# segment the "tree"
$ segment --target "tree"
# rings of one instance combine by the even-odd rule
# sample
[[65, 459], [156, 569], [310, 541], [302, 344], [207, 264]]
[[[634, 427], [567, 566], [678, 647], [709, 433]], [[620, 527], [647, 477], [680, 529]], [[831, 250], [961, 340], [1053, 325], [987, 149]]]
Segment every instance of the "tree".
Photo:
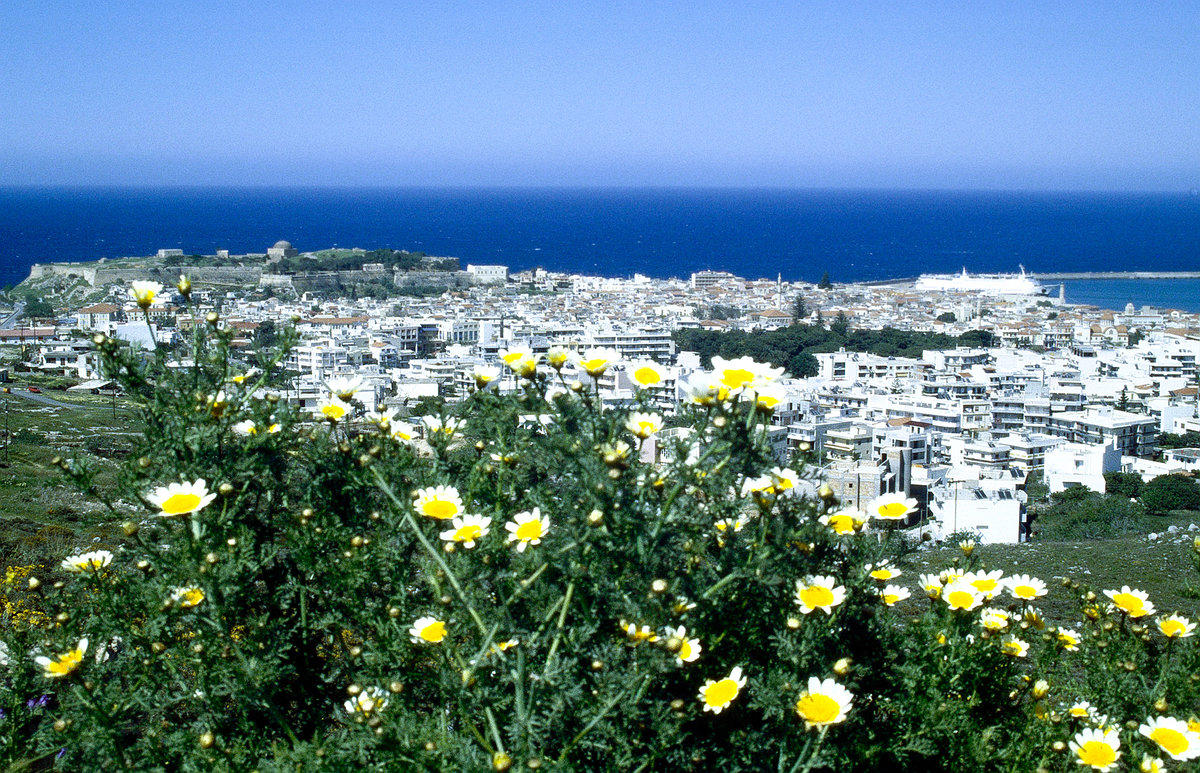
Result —
[[792, 314], [795, 321], [798, 322], [808, 317], [808, 307], [805, 298], [801, 295], [797, 295], [793, 301]]
[[957, 321], [956, 315], [952, 312], [947, 311], [940, 314], [936, 317], [936, 320], [945, 323], [953, 323]]
[[819, 363], [813, 354], [802, 352], [793, 357], [788, 363], [787, 369], [790, 374], [795, 377], [800, 378], [812, 377], [817, 375], [819, 371]]
[[1182, 434], [1172, 433], [1160, 433], [1158, 437], [1158, 445], [1160, 449], [1193, 448], [1200, 447], [1200, 433], [1190, 431]]
[[53, 317], [55, 314], [54, 306], [41, 299], [30, 299], [26, 304], [23, 314], [24, 317], [32, 319]]
[[1129, 403], [1127, 388], [1123, 387], [1115, 406], [1117, 410], [1124, 411], [1128, 411]]
[[1200, 510], [1200, 488], [1191, 477], [1179, 473], [1159, 476], [1145, 484], [1141, 496], [1141, 502], [1151, 515], [1164, 515], [1173, 510]]
[[1104, 473], [1107, 493], [1135, 499], [1140, 497], [1143, 491], [1144, 483], [1139, 474], [1116, 471]]
[[277, 333], [275, 323], [271, 320], [266, 320], [255, 331], [253, 339], [255, 347], [261, 349], [269, 348], [275, 344], [277, 337]]
[[849, 330], [849, 319], [845, 312], [839, 310], [834, 322], [830, 326], [830, 330], [840, 336], [845, 336]]
[[825, 271], [817, 285], [818, 289], [826, 290], [831, 289], [833, 285], [830, 279], [829, 271]]

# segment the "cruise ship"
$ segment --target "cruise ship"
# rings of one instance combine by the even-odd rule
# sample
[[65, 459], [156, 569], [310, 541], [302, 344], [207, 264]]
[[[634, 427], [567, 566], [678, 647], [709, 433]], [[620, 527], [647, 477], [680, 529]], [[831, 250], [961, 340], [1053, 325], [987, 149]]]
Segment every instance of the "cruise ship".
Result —
[[1027, 274], [1021, 265], [1019, 274], [969, 274], [965, 266], [960, 274], [923, 274], [916, 281], [914, 286], [917, 291], [972, 292], [986, 295], [1006, 296], [1045, 295], [1048, 290]]

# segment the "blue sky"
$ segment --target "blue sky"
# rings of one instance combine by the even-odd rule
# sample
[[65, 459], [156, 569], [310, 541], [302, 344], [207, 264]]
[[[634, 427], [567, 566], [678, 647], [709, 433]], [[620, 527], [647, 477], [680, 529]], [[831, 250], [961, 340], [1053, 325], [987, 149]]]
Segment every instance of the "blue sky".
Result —
[[340, 2], [278, 1], [41, 2], [13, 0], [0, 8], [0, 184], [565, 185], [681, 185], [827, 187], [1175, 190], [1200, 187], [1200, 2], [627, 2]]

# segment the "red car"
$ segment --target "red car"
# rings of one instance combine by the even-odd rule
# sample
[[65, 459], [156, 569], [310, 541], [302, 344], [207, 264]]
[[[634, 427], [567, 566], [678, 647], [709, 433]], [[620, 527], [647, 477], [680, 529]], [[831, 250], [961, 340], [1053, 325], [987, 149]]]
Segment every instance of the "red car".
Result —
[[42, 390], [38, 387], [34, 386], [29, 386], [28, 391], [32, 393], [36, 393], [40, 394]]

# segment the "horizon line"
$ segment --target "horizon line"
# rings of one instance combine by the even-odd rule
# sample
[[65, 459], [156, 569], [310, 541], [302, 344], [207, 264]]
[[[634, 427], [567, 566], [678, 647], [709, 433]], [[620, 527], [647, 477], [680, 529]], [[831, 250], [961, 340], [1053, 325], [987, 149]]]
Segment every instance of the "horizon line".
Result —
[[873, 185], [869, 186], [800, 186], [765, 184], [614, 184], [560, 183], [507, 185], [503, 184], [471, 184], [453, 183], [428, 185], [363, 183], [359, 184], [267, 183], [140, 183], [134, 182], [112, 183], [12, 183], [0, 182], [0, 191], [78, 190], [83, 191], [148, 191], [152, 190], [207, 191], [235, 190], [244, 191], [465, 191], [595, 191], [599, 192], [704, 191], [757, 192], [761, 191], [827, 193], [914, 193], [1003, 194], [1088, 195], [1106, 194], [1121, 195], [1164, 195], [1197, 196], [1200, 192], [1197, 187], [1169, 189], [996, 187], [910, 186]]

